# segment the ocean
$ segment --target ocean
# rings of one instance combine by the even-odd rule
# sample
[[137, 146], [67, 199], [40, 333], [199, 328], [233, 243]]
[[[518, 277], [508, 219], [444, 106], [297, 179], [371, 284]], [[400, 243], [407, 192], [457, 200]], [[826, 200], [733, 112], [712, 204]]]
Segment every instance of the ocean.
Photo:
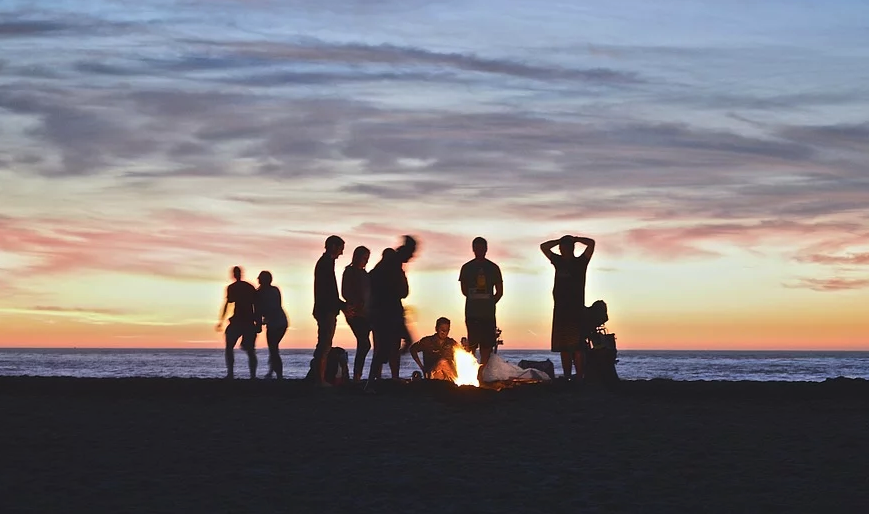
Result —
[[[680, 380], [822, 381], [829, 378], [841, 377], [869, 379], [869, 352], [749, 351], [657, 351], [621, 350], [616, 368], [622, 379], [647, 379], [662, 378]], [[0, 349], [0, 376], [61, 376], [106, 378], [143, 377], [219, 378], [225, 375], [223, 349]], [[303, 378], [307, 371], [311, 350], [287, 349], [282, 351], [286, 378]], [[560, 375], [560, 362], [557, 354], [539, 350], [502, 350], [497, 354], [508, 362], [517, 363], [521, 360], [552, 360]], [[248, 376], [247, 356], [236, 349], [236, 377], [243, 378]], [[417, 367], [408, 354], [402, 358], [400, 375], [406, 379]], [[257, 353], [259, 361], [258, 375], [262, 376], [267, 371], [267, 350], [259, 349]], [[349, 351], [351, 370], [354, 352]], [[388, 367], [384, 367], [384, 376], [389, 377]], [[371, 358], [369, 353], [364, 377]]]

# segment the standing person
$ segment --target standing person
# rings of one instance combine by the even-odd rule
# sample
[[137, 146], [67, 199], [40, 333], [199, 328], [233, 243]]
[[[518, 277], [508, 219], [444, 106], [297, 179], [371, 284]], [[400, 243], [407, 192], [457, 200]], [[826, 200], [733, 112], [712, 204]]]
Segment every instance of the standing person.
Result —
[[370, 315], [372, 330], [374, 337], [374, 353], [369, 374], [369, 384], [381, 378], [383, 364], [389, 363], [392, 379], [399, 379], [400, 351], [402, 338], [408, 335], [402, 302], [409, 294], [409, 286], [403, 266], [413, 258], [417, 244], [412, 236], [404, 236], [404, 244], [395, 250], [389, 249], [384, 250], [382, 258], [370, 273], [371, 294]]
[[261, 317], [257, 315], [256, 308], [257, 292], [253, 285], [242, 280], [242, 269], [237, 265], [231, 270], [234, 281], [227, 287], [225, 300], [220, 318], [215, 328], [217, 332], [221, 330], [230, 303], [234, 303], [234, 311], [225, 330], [225, 359], [228, 379], [234, 378], [234, 347], [241, 337], [241, 348], [247, 353], [250, 373], [250, 378], [254, 379], [256, 375], [257, 361], [255, 350], [255, 342], [257, 335], [261, 330], [260, 321]]
[[[587, 326], [585, 302], [585, 289], [587, 269], [595, 247], [595, 241], [589, 238], [566, 235], [559, 239], [545, 242], [540, 245], [541, 250], [553, 265], [555, 269], [553, 296], [554, 303], [551, 342], [551, 351], [560, 353], [565, 378], [571, 378], [571, 365], [575, 366], [576, 378], [580, 381], [584, 374], [584, 355], [587, 348], [586, 339], [591, 329]], [[586, 245], [583, 252], [579, 257], [574, 256], [576, 242]], [[557, 244], [561, 255], [551, 251]]]
[[338, 235], [330, 235], [325, 242], [325, 251], [316, 263], [314, 275], [314, 302], [313, 315], [318, 325], [317, 341], [312, 363], [314, 375], [318, 385], [326, 386], [325, 374], [328, 356], [331, 349], [337, 323], [337, 314], [346, 308], [345, 302], [340, 299], [335, 272], [335, 260], [344, 253], [345, 242]]
[[279, 345], [288, 328], [288, 318], [282, 306], [281, 290], [272, 284], [273, 278], [269, 271], [261, 271], [258, 277], [260, 286], [257, 291], [258, 295], [258, 305], [257, 314], [262, 316], [262, 324], [267, 326], [266, 336], [269, 353], [269, 368], [266, 378], [283, 378], [283, 367], [279, 349]]
[[486, 258], [488, 245], [486, 239], [477, 236], [472, 242], [472, 248], [475, 258], [463, 265], [460, 271], [459, 279], [462, 293], [466, 298], [465, 307], [465, 314], [468, 342], [468, 351], [475, 354], [476, 348], [480, 347], [481, 365], [486, 365], [492, 352], [496, 345], [496, 305], [503, 295], [503, 282], [500, 268], [494, 263]]
[[356, 339], [357, 344], [353, 370], [353, 381], [360, 381], [366, 357], [371, 347], [370, 337], [371, 329], [368, 313], [368, 306], [370, 299], [370, 281], [366, 267], [370, 257], [370, 250], [362, 245], [354, 250], [351, 264], [345, 267], [342, 277], [341, 293], [348, 305], [345, 317]]

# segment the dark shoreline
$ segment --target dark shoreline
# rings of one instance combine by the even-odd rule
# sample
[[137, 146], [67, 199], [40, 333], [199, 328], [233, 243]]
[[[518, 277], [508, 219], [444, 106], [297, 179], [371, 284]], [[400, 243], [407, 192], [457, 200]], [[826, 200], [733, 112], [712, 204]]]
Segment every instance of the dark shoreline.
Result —
[[869, 502], [869, 380], [840, 378], [819, 382], [727, 382], [623, 381], [616, 390], [567, 384], [527, 385], [501, 390], [458, 388], [446, 383], [386, 384], [373, 396], [353, 387], [321, 391], [300, 380], [265, 381], [205, 379], [0, 377], [0, 512], [412, 512], [416, 513], [473, 512], [861, 512]]
[[[837, 377], [818, 382], [778, 381], [731, 381], [713, 380], [683, 381], [667, 379], [623, 380], [610, 387], [598, 384], [582, 384], [566, 383], [559, 380], [550, 383], [514, 384], [484, 384], [479, 388], [465, 386], [460, 388], [440, 381], [412, 382], [403, 381], [396, 383], [385, 379], [378, 388], [379, 393], [388, 395], [405, 394], [457, 394], [502, 395], [564, 393], [609, 394], [627, 396], [694, 397], [749, 398], [762, 397], [869, 398], [869, 379]], [[73, 395], [82, 393], [93, 394], [120, 395], [127, 393], [143, 394], [221, 392], [237, 395], [260, 394], [268, 396], [285, 394], [300, 395], [329, 393], [338, 394], [351, 394], [362, 393], [362, 384], [351, 384], [322, 391], [302, 379], [270, 380], [237, 378], [231, 381], [220, 378], [173, 378], [139, 377], [109, 378], [21, 376], [0, 376], [0, 395], [47, 394]]]

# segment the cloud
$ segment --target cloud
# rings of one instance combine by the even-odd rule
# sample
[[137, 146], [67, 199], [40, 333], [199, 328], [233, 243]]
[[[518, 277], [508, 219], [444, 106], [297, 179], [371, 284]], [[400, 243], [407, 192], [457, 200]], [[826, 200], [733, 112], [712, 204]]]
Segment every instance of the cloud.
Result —
[[807, 144], [829, 147], [852, 149], [860, 152], [865, 156], [869, 156], [869, 146], [867, 142], [869, 138], [869, 122], [858, 124], [840, 124], [816, 126], [799, 126], [785, 127], [781, 129], [781, 135], [789, 139]]
[[127, 34], [137, 29], [138, 25], [134, 23], [113, 21], [81, 14], [55, 13], [46, 12], [47, 16], [33, 17], [22, 11], [0, 11], [4, 18], [0, 23], [0, 39], [52, 37], [76, 37], [81, 36], [94, 37], [114, 35], [122, 33]]
[[59, 219], [29, 219], [7, 218], [0, 221], [0, 250], [35, 260], [21, 270], [21, 276], [63, 274], [87, 269], [135, 273], [188, 280], [212, 280], [207, 266], [223, 268], [227, 260], [273, 259], [275, 255], [283, 255], [285, 260], [316, 255], [322, 247], [322, 240], [306, 237], [253, 233], [242, 224], [237, 226], [221, 218], [178, 209], [157, 211], [136, 224], [136, 230], [129, 230], [126, 220], [78, 221]]
[[0, 38], [23, 37], [34, 36], [65, 31], [76, 27], [73, 25], [50, 20], [11, 20], [9, 21], [0, 22]]
[[[721, 247], [749, 248], [771, 245], [781, 248], [792, 247], [804, 247], [811, 242], [827, 247], [830, 238], [842, 234], [861, 230], [863, 226], [852, 222], [801, 222], [774, 220], [764, 220], [757, 222], [727, 223], [696, 223], [679, 226], [650, 226], [628, 230], [621, 234], [612, 235], [622, 240], [617, 246], [631, 252], [639, 252], [645, 256], [661, 259], [702, 258], [717, 257]], [[704, 245], [713, 245], [717, 249], [704, 248]]]
[[355, 67], [378, 65], [403, 66], [427, 66], [541, 81], [575, 81], [604, 84], [632, 84], [642, 82], [635, 73], [602, 68], [574, 69], [551, 65], [536, 64], [501, 58], [487, 58], [472, 54], [454, 52], [450, 53], [432, 51], [421, 48], [386, 44], [374, 45], [358, 43], [331, 43], [310, 38], [301, 43], [282, 43], [266, 41], [254, 42], [228, 42], [222, 41], [188, 40], [189, 43], [215, 47], [244, 56], [268, 60], [274, 63], [343, 64]]
[[801, 262], [817, 264], [830, 265], [853, 266], [860, 266], [869, 265], [869, 251], [862, 253], [855, 253], [844, 255], [838, 255], [816, 254], [798, 257], [797, 260]]
[[835, 278], [821, 279], [803, 278], [794, 283], [784, 284], [785, 287], [794, 288], [804, 288], [820, 292], [834, 292], [861, 289], [869, 287], [869, 279], [857, 279]]

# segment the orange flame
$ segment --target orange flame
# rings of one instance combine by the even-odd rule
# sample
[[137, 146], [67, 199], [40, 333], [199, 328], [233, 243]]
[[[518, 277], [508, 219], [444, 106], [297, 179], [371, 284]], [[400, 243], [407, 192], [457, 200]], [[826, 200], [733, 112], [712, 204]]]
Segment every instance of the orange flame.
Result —
[[457, 376], [452, 380], [457, 386], [470, 385], [475, 387], [479, 387], [478, 373], [480, 366], [474, 354], [469, 352], [457, 344], [453, 350], [453, 357]]

